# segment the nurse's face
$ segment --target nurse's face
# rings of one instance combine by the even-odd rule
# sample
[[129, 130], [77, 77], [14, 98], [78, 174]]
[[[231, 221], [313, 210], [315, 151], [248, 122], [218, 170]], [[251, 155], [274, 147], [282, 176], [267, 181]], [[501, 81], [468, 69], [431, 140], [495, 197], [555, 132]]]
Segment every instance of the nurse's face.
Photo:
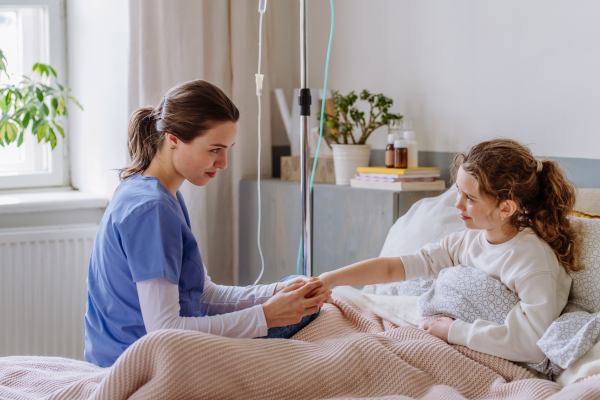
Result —
[[227, 150], [234, 145], [238, 128], [237, 123], [231, 122], [219, 123], [209, 130], [203, 135], [196, 138], [188, 143], [178, 142], [177, 149], [173, 155], [173, 164], [177, 172], [188, 181], [197, 186], [203, 186], [216, 176], [218, 170], [227, 168]]

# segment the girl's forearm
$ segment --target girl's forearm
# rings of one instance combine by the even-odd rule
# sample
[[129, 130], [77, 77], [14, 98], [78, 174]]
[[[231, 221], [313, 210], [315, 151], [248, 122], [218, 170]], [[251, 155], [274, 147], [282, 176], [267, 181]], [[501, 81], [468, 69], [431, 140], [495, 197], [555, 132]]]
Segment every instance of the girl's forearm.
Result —
[[405, 280], [405, 269], [400, 257], [381, 257], [363, 261], [329, 272], [324, 273], [319, 277], [330, 286], [353, 285], [366, 285], [401, 281]]

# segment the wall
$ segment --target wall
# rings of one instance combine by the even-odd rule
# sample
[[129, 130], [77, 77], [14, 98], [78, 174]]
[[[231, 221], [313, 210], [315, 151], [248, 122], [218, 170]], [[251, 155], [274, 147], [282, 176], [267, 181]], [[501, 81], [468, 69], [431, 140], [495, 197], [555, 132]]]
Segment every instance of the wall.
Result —
[[[475, 0], [429, 0], [425, 1], [403, 0], [334, 0], [336, 19], [329, 79], [331, 87], [344, 93], [365, 88], [377, 92], [382, 92], [395, 100], [394, 110], [413, 120], [422, 150], [443, 152], [463, 150], [470, 145], [495, 136], [511, 137], [531, 145], [536, 155], [544, 156], [600, 159], [600, 121], [595, 115], [600, 106], [600, 53], [596, 51], [600, 42], [600, 27], [596, 17], [600, 12], [600, 2], [589, 0], [570, 2], [559, 0], [496, 0], [483, 2]], [[309, 1], [309, 69], [311, 85], [322, 84], [330, 17], [329, 1]], [[288, 25], [289, 45], [297, 49], [298, 11]], [[385, 127], [370, 141], [376, 149], [385, 146]], [[284, 65], [300, 62], [297, 55], [295, 60], [280, 60]]]
[[117, 169], [127, 164], [127, 149], [126, 145], [128, 116], [127, 109], [127, 67], [129, 32], [128, 2], [117, 0], [94, 1], [80, 0], [67, 0], [67, 39], [68, 85], [73, 89], [72, 93], [84, 107], [84, 111], [70, 106], [69, 130], [71, 173], [71, 180], [74, 187], [89, 193], [111, 196], [118, 184]]

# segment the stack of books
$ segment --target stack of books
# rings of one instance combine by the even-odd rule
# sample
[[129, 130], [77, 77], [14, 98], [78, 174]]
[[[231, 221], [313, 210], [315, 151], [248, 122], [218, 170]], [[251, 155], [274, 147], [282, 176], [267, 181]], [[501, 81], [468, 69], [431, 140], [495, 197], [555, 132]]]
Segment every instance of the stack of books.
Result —
[[357, 174], [354, 179], [351, 179], [351, 187], [388, 190], [396, 191], [435, 190], [445, 190], [445, 182], [439, 179], [441, 172], [440, 168], [430, 167], [408, 168], [365, 167], [357, 168]]

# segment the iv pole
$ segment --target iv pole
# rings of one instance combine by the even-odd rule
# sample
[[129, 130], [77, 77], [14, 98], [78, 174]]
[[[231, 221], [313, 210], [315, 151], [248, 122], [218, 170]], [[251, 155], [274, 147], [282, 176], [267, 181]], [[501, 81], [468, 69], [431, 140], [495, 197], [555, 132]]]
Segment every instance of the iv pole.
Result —
[[303, 273], [305, 276], [312, 277], [312, 227], [311, 196], [309, 188], [310, 180], [310, 170], [309, 131], [309, 122], [311, 99], [310, 89], [308, 88], [307, 75], [307, 39], [306, 35], [307, 29], [307, 7], [306, 0], [300, 0], [300, 42], [301, 64], [301, 87], [299, 93], [298, 100], [300, 107], [300, 138], [301, 174], [302, 208], [302, 232], [303, 254]]

